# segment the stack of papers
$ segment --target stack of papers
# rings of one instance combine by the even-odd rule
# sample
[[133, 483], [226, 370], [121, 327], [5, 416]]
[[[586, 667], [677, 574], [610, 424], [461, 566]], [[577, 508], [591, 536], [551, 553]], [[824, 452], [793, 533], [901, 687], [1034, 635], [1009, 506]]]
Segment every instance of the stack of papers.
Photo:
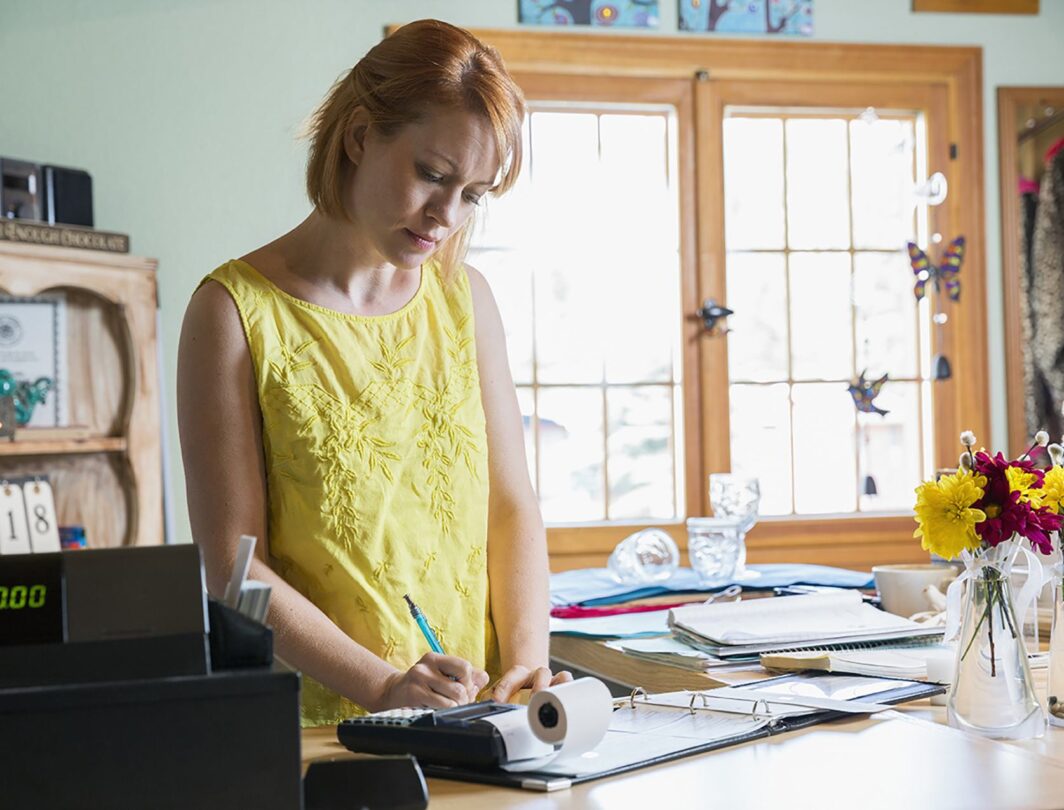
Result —
[[664, 610], [621, 614], [588, 618], [566, 619], [551, 617], [549, 626], [551, 635], [566, 635], [587, 638], [619, 638], [632, 639], [668, 635], [668, 611]]
[[[670, 593], [707, 593], [724, 589], [730, 582], [709, 589], [701, 585], [695, 572], [688, 566], [677, 570], [668, 581], [651, 585], [636, 585], [617, 582], [607, 568], [579, 569], [552, 574], [550, 584], [552, 606], [577, 605], [593, 606], [610, 605]], [[744, 589], [766, 590], [776, 587], [799, 585], [828, 586], [851, 588], [874, 588], [874, 579], [870, 573], [810, 564], [748, 564], [747, 569], [758, 574], [757, 578], [740, 582]]]
[[864, 647], [942, 637], [942, 627], [928, 627], [877, 609], [863, 602], [860, 592], [845, 591], [834, 593], [805, 595], [731, 603], [683, 606], [669, 610], [668, 624], [674, 635], [681, 641], [718, 658], [749, 657], [769, 652], [814, 648], [841, 649], [850, 646]]
[[[714, 656], [683, 643], [670, 636], [652, 638], [620, 639], [606, 642], [606, 646], [638, 659], [691, 671], [705, 673], [735, 670], [748, 670], [752, 668], [749, 662], [737, 662]], [[754, 668], [761, 668], [759, 664]]]

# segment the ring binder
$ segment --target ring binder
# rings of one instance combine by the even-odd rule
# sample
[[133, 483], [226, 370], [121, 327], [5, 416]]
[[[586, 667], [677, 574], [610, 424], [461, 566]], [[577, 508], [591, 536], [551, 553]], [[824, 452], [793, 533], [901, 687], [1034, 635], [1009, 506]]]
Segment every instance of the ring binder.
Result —
[[[629, 694], [613, 698], [614, 713], [606, 736], [595, 750], [595, 758], [558, 758], [533, 770], [510, 772], [486, 763], [473, 767], [419, 755], [419, 760], [426, 775], [537, 790], [552, 790], [809, 726], [846, 715], [845, 703], [850, 703], [849, 713], [878, 711], [883, 705], [923, 698], [945, 691], [939, 685], [895, 679], [801, 673], [767, 679], [748, 686], [729, 687], [731, 694], [708, 689], [651, 694], [641, 687], [633, 688]], [[403, 728], [366, 728], [367, 736], [382, 737], [389, 733], [402, 738]], [[841, 700], [830, 696], [840, 694], [841, 690], [879, 703]], [[808, 697], [810, 692], [824, 694], [822, 699]], [[818, 706], [802, 706], [802, 701], [818, 702]], [[672, 718], [661, 708], [676, 713]]]

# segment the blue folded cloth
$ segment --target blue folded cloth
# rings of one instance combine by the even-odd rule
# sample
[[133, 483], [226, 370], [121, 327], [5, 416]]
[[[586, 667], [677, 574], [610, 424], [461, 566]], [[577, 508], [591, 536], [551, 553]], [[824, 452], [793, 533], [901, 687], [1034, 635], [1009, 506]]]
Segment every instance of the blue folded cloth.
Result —
[[[631, 585], [616, 582], [606, 568], [568, 570], [551, 576], [551, 603], [556, 606], [571, 605], [596, 606], [608, 605], [670, 593], [708, 593], [726, 588], [731, 582], [712, 588], [701, 586], [692, 568], [681, 568], [666, 582], [653, 585]], [[851, 588], [874, 588], [874, 579], [870, 573], [810, 564], [763, 564], [746, 566], [748, 570], [757, 572], [761, 575], [755, 579], [737, 582], [746, 589], [765, 589], [795, 585], [829, 586]]]

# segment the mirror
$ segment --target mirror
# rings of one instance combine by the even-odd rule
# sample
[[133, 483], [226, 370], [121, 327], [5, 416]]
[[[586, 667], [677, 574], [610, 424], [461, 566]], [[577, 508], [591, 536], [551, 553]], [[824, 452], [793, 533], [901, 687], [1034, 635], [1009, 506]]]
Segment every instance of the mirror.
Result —
[[1064, 433], [1064, 419], [1061, 415], [1064, 393], [1064, 287], [1064, 87], [1002, 87], [998, 89], [999, 155], [1002, 234], [1002, 285], [1004, 297], [1008, 442], [1011, 453], [1024, 452], [1036, 430], [1047, 429], [1055, 440]]

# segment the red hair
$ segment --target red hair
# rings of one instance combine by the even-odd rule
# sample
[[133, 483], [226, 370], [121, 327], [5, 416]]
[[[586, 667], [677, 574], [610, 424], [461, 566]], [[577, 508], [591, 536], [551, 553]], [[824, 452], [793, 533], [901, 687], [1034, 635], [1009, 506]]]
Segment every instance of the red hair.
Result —
[[[500, 54], [465, 30], [438, 20], [421, 20], [401, 27], [370, 50], [352, 69], [337, 81], [307, 124], [311, 142], [307, 170], [307, 192], [312, 203], [327, 216], [348, 219], [343, 200], [343, 186], [351, 164], [344, 147], [344, 134], [358, 108], [366, 110], [371, 124], [387, 137], [406, 125], [421, 120], [433, 106], [462, 109], [485, 117], [492, 128], [502, 164], [497, 183], [489, 191], [496, 196], [510, 190], [519, 175], [522, 158], [521, 131], [525, 109], [523, 94], [505, 68]], [[463, 260], [474, 224], [473, 216], [439, 248], [437, 255], [447, 276]]]

